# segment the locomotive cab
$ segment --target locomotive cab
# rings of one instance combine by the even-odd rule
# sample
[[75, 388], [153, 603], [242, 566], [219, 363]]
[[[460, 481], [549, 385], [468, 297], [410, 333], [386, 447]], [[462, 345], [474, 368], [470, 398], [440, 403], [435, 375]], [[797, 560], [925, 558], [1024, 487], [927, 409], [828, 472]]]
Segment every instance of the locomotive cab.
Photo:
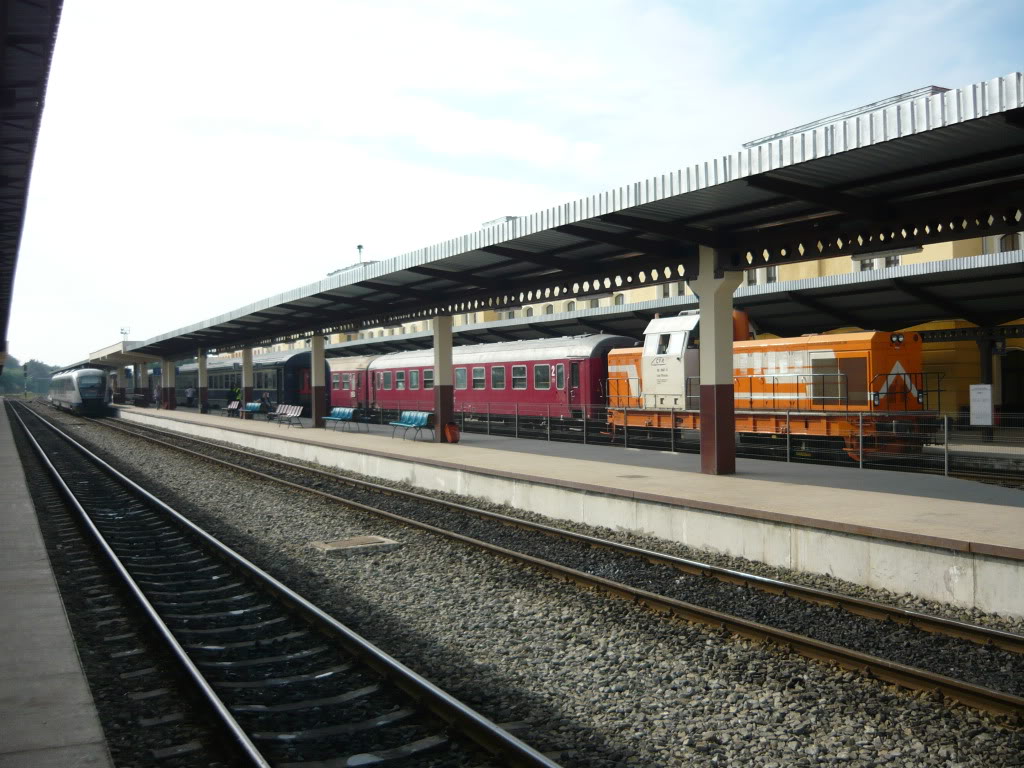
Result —
[[699, 320], [697, 313], [688, 313], [683, 315], [652, 319], [645, 330], [645, 339], [641, 359], [641, 389], [647, 406], [661, 408], [684, 408], [684, 384], [689, 376], [699, 375], [699, 350], [691, 344], [691, 336]]

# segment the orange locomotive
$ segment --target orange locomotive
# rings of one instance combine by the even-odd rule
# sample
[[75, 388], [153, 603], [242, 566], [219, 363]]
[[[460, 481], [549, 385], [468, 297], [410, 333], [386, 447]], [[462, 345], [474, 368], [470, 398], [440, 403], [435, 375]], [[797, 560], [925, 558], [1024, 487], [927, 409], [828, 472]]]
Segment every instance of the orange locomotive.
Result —
[[[935, 430], [936, 415], [928, 410], [928, 397], [937, 393], [937, 387], [926, 387], [926, 380], [937, 384], [937, 374], [922, 374], [922, 341], [918, 334], [865, 332], [758, 340], [737, 340], [734, 344], [734, 376], [736, 428], [741, 437], [799, 435], [803, 444], [838, 447], [856, 461], [864, 454], [920, 451], [924, 435]], [[624, 427], [646, 430], [699, 430], [699, 350], [691, 341], [700, 316], [692, 312], [675, 317], [653, 319], [646, 329], [644, 348], [614, 349], [608, 354], [609, 423], [613, 434]], [[745, 314], [734, 312], [734, 339], [746, 339], [749, 335]]]

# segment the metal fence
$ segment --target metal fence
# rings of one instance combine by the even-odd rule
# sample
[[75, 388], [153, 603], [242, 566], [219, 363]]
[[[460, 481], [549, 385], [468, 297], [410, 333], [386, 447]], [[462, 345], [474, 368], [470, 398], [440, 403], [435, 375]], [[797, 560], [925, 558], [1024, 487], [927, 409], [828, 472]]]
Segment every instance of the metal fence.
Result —
[[[1024, 414], [999, 414], [993, 427], [971, 426], [966, 414], [938, 414], [934, 412], [811, 412], [794, 410], [768, 412], [775, 426], [769, 431], [737, 434], [737, 457], [923, 473], [979, 480], [1024, 488]], [[527, 405], [514, 403], [492, 402], [459, 405], [454, 418], [463, 432], [501, 437], [567, 442], [699, 454], [699, 429], [659, 429], [628, 425], [640, 421], [649, 408], [614, 409], [625, 414], [627, 424], [611, 428], [607, 405], [576, 405], [570, 418], [564, 406]], [[367, 420], [381, 425], [397, 419], [403, 410], [429, 410], [410, 402], [395, 400], [366, 415]], [[807, 434], [803, 421], [811, 416], [820, 423], [825, 419], [824, 434]], [[688, 412], [681, 409], [668, 413], [682, 416]]]

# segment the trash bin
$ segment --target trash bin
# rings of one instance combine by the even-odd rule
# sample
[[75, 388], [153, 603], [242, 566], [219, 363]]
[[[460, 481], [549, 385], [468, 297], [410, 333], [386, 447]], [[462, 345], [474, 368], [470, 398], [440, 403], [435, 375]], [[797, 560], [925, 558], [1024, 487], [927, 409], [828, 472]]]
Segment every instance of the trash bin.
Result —
[[454, 422], [450, 422], [444, 426], [443, 431], [446, 443], [458, 443], [460, 438], [460, 431], [458, 425]]

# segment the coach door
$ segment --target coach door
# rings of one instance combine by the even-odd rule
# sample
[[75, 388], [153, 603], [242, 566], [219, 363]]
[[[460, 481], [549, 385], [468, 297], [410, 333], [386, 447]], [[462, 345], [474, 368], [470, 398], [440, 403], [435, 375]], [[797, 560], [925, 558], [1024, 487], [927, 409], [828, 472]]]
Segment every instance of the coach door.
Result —
[[568, 389], [568, 404], [571, 413], [579, 410], [582, 399], [580, 381], [580, 363], [577, 361], [571, 361], [569, 366]]

